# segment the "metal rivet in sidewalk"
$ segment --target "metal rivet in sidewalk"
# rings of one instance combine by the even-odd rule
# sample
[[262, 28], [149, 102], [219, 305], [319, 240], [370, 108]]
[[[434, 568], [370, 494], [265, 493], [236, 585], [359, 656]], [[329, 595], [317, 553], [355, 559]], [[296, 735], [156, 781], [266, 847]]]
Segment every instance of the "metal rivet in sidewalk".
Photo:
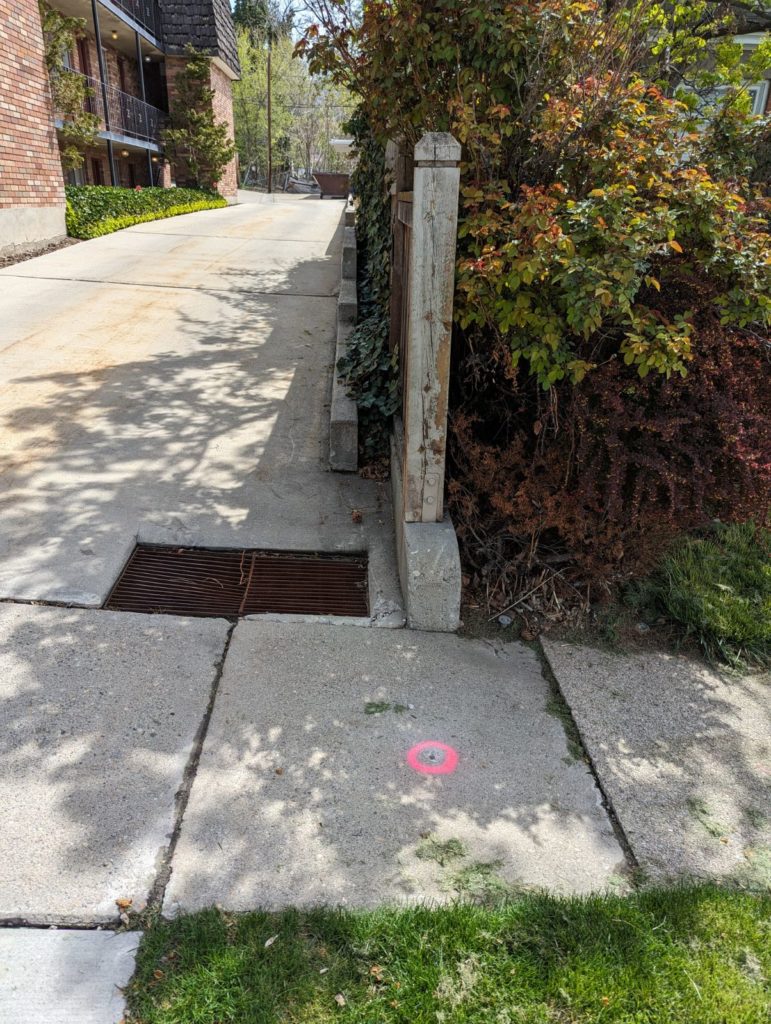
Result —
[[419, 773], [436, 775], [453, 773], [457, 767], [458, 761], [458, 752], [451, 747], [441, 742], [428, 740], [419, 743], [410, 750], [407, 755], [407, 765]]

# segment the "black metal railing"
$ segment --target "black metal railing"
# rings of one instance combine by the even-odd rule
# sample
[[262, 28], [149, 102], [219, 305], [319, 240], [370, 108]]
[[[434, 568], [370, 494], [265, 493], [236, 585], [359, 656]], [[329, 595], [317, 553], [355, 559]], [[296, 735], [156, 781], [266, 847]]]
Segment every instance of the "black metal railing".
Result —
[[155, 38], [160, 39], [162, 33], [160, 8], [155, 0], [110, 0], [111, 4], [123, 11], [136, 22], [148, 30]]
[[[75, 71], [69, 71], [68, 74], [76, 74], [85, 80], [90, 93], [85, 102], [85, 109], [99, 118], [103, 123], [104, 128], [113, 133], [140, 140], [158, 143], [167, 116], [164, 112], [136, 97], [110, 85], [103, 85], [100, 80], [92, 76], [87, 76]], [[104, 92], [107, 98], [107, 115], [105, 117]]]

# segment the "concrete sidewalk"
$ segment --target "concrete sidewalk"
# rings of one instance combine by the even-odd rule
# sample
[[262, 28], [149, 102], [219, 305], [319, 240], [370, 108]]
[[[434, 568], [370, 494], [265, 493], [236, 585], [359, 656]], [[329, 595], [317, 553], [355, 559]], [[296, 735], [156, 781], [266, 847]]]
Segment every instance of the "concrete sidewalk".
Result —
[[114, 924], [119, 911], [115, 900], [128, 899], [136, 912], [144, 908], [162, 869], [177, 821], [177, 797], [202, 727], [225, 648], [230, 624], [224, 621], [0, 604], [0, 804], [4, 813], [0, 835], [0, 920], [33, 924]]
[[[541, 886], [568, 893], [592, 891], [623, 883], [624, 859], [586, 763], [570, 759], [563, 724], [549, 713], [550, 690], [534, 652], [521, 645], [468, 640], [448, 635], [386, 630], [345, 630], [332, 626], [242, 622], [237, 625], [173, 860], [164, 912], [191, 911], [215, 904], [229, 910], [323, 904], [366, 906], [499, 894], [524, 886]], [[451, 746], [458, 763], [445, 774], [425, 774], [410, 765], [410, 751], [422, 743]]]
[[388, 497], [384, 485], [327, 472], [327, 445], [343, 203], [287, 196], [276, 202], [256, 202], [145, 224], [0, 270], [0, 598], [57, 601], [98, 608], [109, 592], [135, 541], [292, 550], [370, 552], [372, 617], [395, 625], [403, 620], [394, 556]]
[[0, 932], [0, 1020], [11, 1024], [119, 1024], [124, 1021], [125, 1001], [122, 991], [130, 979], [134, 969], [134, 954], [141, 938], [141, 932], [117, 934], [107, 931], [43, 931], [35, 929], [13, 929]]
[[[94, 931], [96, 925], [117, 924], [120, 908], [160, 907], [184, 805], [190, 793], [231, 627], [227, 622], [98, 611], [136, 541], [291, 550], [369, 552], [371, 620], [378, 625], [403, 623], [387, 491], [383, 485], [328, 472], [327, 446], [343, 205], [298, 197], [209, 211], [136, 227], [0, 270], [0, 598], [0, 663], [0, 923], [86, 927], [88, 931], [0, 928], [0, 1019], [111, 1024], [123, 1018], [121, 987], [128, 980], [139, 935]], [[19, 601], [73, 604], [81, 608], [40, 607]]]
[[575, 719], [599, 777], [645, 877], [661, 882], [679, 878], [728, 878], [746, 886], [771, 888], [771, 678], [723, 675], [700, 662], [661, 652], [621, 655], [544, 640], [546, 655]]

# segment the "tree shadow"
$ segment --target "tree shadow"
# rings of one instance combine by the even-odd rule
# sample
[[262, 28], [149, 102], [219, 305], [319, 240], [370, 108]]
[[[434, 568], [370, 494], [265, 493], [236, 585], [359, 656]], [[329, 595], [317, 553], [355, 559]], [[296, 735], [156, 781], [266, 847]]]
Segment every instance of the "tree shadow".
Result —
[[[279, 251], [273, 268], [241, 265], [243, 247], [194, 273], [217, 273], [220, 279], [194, 287], [145, 286], [130, 290], [115, 282], [45, 280], [46, 308], [62, 308], [64, 321], [12, 321], [16, 344], [4, 350], [7, 369], [0, 406], [0, 595], [3, 599], [101, 606], [136, 540], [238, 547], [367, 552], [380, 567], [372, 614], [398, 601], [387, 493], [381, 484], [327, 471], [328, 405], [335, 345], [336, 297], [328, 289], [333, 273], [339, 273], [342, 204], [325, 205], [323, 241]], [[204, 717], [228, 625], [2, 604], [4, 678], [2, 712], [8, 811], [3, 832], [5, 891], [0, 913], [7, 918], [77, 920], [115, 918], [115, 898], [132, 896], [140, 907], [158, 871], [158, 860], [174, 828], [174, 804], [194, 735]], [[28, 276], [4, 274], [2, 285], [21, 294], [46, 278], [57, 278], [59, 264], [30, 260]], [[180, 269], [173, 252], [192, 244], [196, 216], [179, 224], [181, 238], [160, 237], [170, 276]], [[80, 265], [105, 268], [119, 243], [115, 238], [83, 243]], [[318, 294], [309, 293], [309, 282], [319, 281]]]
[[[456, 898], [466, 892], [488, 897], [520, 887], [544, 885], [566, 892], [604, 888], [623, 867], [623, 858], [586, 765], [569, 759], [563, 725], [546, 711], [550, 691], [534, 653], [515, 645], [500, 647], [450, 636], [377, 631], [346, 639], [333, 627], [295, 627], [248, 623], [237, 627], [174, 861], [164, 909], [171, 914], [216, 904], [230, 910], [325, 904], [363, 906]], [[459, 753], [458, 768], [447, 775], [422, 774], [408, 766], [407, 752], [425, 740], [447, 744]]]
[[749, 886], [771, 887], [771, 724], [768, 677], [724, 675], [697, 660], [655, 652], [621, 656], [561, 643], [548, 646], [549, 659], [605, 789], [644, 872], [662, 881], [676, 877], [725, 877]]

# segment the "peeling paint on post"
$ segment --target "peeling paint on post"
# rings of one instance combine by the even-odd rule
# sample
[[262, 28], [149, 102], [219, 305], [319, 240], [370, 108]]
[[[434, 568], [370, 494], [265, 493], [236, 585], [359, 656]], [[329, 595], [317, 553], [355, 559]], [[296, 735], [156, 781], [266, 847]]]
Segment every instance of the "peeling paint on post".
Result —
[[446, 435], [458, 209], [460, 145], [449, 133], [426, 133], [413, 151], [415, 161], [410, 262], [406, 364], [407, 372], [404, 382], [403, 517], [406, 522], [440, 522], [443, 516]]

